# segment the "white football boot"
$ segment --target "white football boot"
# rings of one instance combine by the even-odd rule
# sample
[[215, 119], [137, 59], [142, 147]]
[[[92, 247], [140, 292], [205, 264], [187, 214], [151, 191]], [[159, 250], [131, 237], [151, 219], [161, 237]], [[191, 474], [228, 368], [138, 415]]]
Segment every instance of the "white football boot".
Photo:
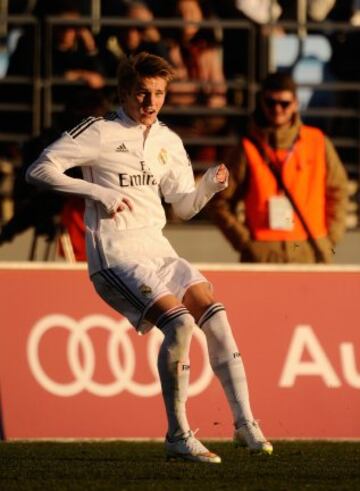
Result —
[[172, 441], [167, 438], [166, 437], [165, 444], [166, 457], [167, 461], [175, 461], [177, 460], [206, 463], [221, 463], [221, 458], [217, 455], [209, 451], [200, 441], [196, 439], [193, 432], [191, 430], [180, 438]]
[[246, 447], [251, 451], [249, 452], [255, 453], [271, 455], [273, 451], [273, 447], [271, 443], [267, 441], [262, 432], [256, 420], [252, 422], [248, 422], [240, 426], [234, 433], [234, 442], [235, 446], [240, 447]]

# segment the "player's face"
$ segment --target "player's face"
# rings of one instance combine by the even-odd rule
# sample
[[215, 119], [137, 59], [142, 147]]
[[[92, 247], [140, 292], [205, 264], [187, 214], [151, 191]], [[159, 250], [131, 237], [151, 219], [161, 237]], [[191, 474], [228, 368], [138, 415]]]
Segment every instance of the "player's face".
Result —
[[152, 78], [140, 78], [137, 82], [130, 93], [126, 95], [123, 104], [124, 111], [136, 122], [148, 126], [152, 125], [155, 121], [159, 112], [164, 104], [166, 94], [167, 82], [166, 80], [160, 77], [154, 77]]
[[265, 91], [261, 98], [261, 103], [263, 112], [267, 120], [271, 126], [280, 127], [286, 126], [291, 124], [294, 115], [298, 109], [298, 103], [295, 95], [290, 91], [285, 90], [283, 91]]

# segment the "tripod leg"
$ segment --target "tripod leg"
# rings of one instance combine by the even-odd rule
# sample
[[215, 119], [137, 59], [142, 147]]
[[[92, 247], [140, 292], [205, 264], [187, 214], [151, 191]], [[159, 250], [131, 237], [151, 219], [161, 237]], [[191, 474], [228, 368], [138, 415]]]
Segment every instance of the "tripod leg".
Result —
[[35, 229], [33, 235], [33, 236], [31, 244], [30, 251], [28, 259], [30, 261], [34, 261], [35, 259], [37, 245], [37, 241], [38, 237]]

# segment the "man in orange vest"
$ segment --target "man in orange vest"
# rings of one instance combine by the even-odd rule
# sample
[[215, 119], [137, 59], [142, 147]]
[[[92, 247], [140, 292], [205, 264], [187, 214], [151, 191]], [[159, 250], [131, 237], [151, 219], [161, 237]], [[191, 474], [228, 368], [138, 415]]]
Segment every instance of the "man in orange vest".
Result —
[[[288, 74], [276, 73], [270, 75], [263, 81], [256, 110], [250, 122], [247, 134], [233, 150], [229, 157], [230, 182], [228, 188], [214, 197], [209, 206], [210, 214], [234, 248], [241, 253], [240, 260], [244, 262], [283, 263], [328, 263], [332, 261], [336, 244], [344, 234], [348, 194], [348, 184], [345, 170], [332, 143], [319, 129], [304, 125], [299, 118], [295, 83]], [[245, 202], [245, 220], [239, 220], [239, 202]]]

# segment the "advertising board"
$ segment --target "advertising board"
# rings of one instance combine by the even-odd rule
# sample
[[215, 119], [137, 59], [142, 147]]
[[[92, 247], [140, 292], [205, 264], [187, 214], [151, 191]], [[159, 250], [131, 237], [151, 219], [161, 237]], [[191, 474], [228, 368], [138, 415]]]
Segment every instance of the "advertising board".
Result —
[[[38, 264], [31, 267], [0, 265], [1, 313], [0, 338], [0, 382], [3, 430], [6, 438], [162, 438], [167, 430], [155, 358], [163, 336], [156, 328], [144, 336], [138, 336], [128, 322], [104, 303], [96, 294], [83, 266], [70, 267]], [[260, 420], [265, 433], [272, 438], [360, 438], [360, 268], [283, 268], [279, 270], [257, 267], [200, 265], [201, 270], [213, 284], [217, 300], [225, 304], [246, 369], [254, 415]], [[196, 330], [191, 349], [191, 380], [188, 406], [189, 418], [193, 428], [200, 427], [200, 438], [230, 438], [232, 434], [232, 419], [219, 383], [213, 375], [208, 362], [206, 343], [202, 331]]]

